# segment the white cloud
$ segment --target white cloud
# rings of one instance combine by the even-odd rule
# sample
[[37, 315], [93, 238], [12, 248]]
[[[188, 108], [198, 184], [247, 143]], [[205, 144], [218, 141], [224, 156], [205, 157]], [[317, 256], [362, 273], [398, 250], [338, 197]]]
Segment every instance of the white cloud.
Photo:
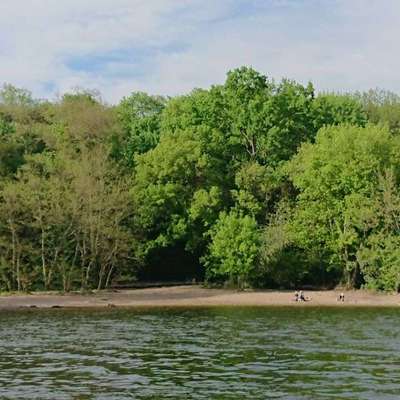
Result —
[[[320, 89], [347, 90], [364, 89], [377, 86], [400, 91], [400, 83], [397, 78], [400, 62], [396, 41], [400, 35], [400, 2], [396, 0], [334, 0], [327, 2], [312, 0], [297, 1], [225, 0], [112, 0], [0, 0], [0, 80], [30, 89], [38, 96], [50, 96], [55, 92], [63, 92], [75, 86], [98, 88], [107, 100], [114, 102], [133, 90], [145, 90], [155, 93], [176, 94], [223, 81], [227, 70], [244, 64], [251, 65], [270, 76], [277, 78], [284, 76], [305, 82], [312, 80]], [[72, 64], [75, 59], [85, 64], [78, 68]]]

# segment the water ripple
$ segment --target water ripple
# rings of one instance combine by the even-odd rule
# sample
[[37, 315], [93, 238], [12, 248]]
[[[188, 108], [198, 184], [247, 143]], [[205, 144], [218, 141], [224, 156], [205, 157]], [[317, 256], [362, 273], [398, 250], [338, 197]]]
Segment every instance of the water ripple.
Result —
[[11, 399], [265, 399], [398, 399], [400, 391], [400, 313], [395, 309], [336, 309], [310, 308], [302, 310], [283, 308], [215, 308], [200, 310], [106, 310], [102, 311], [34, 310], [0, 314], [0, 398]]

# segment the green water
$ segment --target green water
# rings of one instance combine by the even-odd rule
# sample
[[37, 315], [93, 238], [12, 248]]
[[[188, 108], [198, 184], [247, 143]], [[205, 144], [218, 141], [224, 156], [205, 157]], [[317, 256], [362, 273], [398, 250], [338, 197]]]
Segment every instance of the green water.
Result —
[[282, 399], [400, 399], [400, 309], [264, 308], [216, 308], [197, 310], [111, 310], [95, 311], [43, 310], [0, 312], [0, 399]]

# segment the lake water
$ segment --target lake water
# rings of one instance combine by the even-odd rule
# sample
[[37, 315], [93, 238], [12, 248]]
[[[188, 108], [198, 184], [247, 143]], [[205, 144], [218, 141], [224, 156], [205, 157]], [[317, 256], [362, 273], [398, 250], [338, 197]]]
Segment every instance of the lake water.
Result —
[[270, 308], [232, 308], [145, 310], [31, 310], [0, 313], [0, 399], [259, 399], [400, 399], [400, 309], [282, 308]]

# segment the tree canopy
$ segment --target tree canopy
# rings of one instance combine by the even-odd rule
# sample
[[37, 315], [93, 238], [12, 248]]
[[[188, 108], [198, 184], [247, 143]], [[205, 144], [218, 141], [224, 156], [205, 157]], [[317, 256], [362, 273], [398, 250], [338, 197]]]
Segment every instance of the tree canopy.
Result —
[[80, 89], [65, 94], [53, 102], [34, 99], [29, 91], [5, 84], [0, 91], [0, 290], [103, 288], [120, 281], [131, 282], [155, 260], [164, 268], [163, 254], [176, 254], [176, 259], [194, 260], [195, 265], [181, 267], [192, 271], [194, 266], [208, 282], [230, 282], [237, 285], [292, 287], [307, 284], [329, 286], [340, 284], [357, 287], [362, 285], [382, 290], [400, 290], [400, 226], [399, 97], [391, 92], [375, 90], [364, 93], [316, 93], [311, 82], [306, 85], [287, 79], [277, 82], [249, 67], [242, 67], [228, 72], [224, 83], [171, 98], [135, 91], [115, 105], [106, 105], [97, 92]]

